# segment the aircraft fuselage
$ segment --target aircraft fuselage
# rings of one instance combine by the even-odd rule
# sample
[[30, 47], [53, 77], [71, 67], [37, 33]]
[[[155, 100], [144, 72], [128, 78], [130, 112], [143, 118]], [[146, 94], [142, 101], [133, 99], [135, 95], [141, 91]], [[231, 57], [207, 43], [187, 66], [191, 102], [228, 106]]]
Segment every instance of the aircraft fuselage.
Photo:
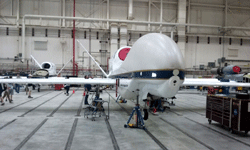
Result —
[[116, 52], [111, 60], [113, 66], [108, 77], [113, 78], [118, 78], [119, 80], [118, 91], [121, 96], [128, 99], [135, 99], [139, 93], [139, 100], [146, 99], [148, 93], [157, 96], [161, 97], [168, 98], [175, 96], [181, 84], [183, 83], [185, 75], [184, 74], [184, 63], [182, 54], [174, 41], [168, 37], [162, 34], [154, 33], [145, 35], [136, 41], [128, 53], [128, 47], [125, 47], [127, 53], [126, 58], [122, 57], [120, 53], [125, 50], [122, 48]]

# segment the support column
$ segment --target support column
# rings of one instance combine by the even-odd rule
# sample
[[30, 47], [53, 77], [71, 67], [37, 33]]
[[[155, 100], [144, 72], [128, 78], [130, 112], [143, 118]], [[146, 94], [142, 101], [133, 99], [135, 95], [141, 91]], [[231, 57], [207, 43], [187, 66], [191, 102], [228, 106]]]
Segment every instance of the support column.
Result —
[[120, 29], [120, 47], [128, 46], [127, 45], [127, 24], [121, 24]]
[[[107, 0], [107, 19], [109, 19], [109, 0]], [[109, 22], [107, 22], [107, 29], [109, 29]]]
[[[91, 37], [91, 29], [89, 29], [89, 53], [91, 56], [91, 43], [92, 45], [91, 40], [92, 40]], [[91, 60], [92, 62], [90, 55], [89, 58], [89, 73], [90, 71], [93, 76], [92, 71], [91, 68], [92, 70], [91, 64]]]
[[110, 29], [111, 27], [110, 32], [111, 30], [110, 35], [110, 45], [111, 43], [110, 48], [110, 57], [111, 59], [116, 51], [117, 51], [118, 47], [118, 24], [114, 23], [113, 23], [109, 26], [111, 26]]
[[[192, 23], [190, 22], [191, 20], [190, 16], [191, 18], [191, 3], [190, 5], [191, 1], [190, 3], [191, 0], [188, 0], [188, 24]], [[190, 26], [187, 27], [187, 32], [190, 33]]]
[[[65, 17], [65, 10], [66, 12], [65, 7], [65, 0], [61, 0], [63, 1], [63, 5], [62, 10], [63, 8], [62, 12], [62, 16]], [[62, 26], [65, 27], [65, 19], [63, 19], [62, 22]]]
[[225, 14], [224, 27], [228, 26], [227, 25], [227, 15], [228, 17], [227, 12], [228, 8], [228, 4], [227, 0], [225, 0], [225, 9], [224, 10]]
[[[163, 4], [162, 0], [161, 0], [161, 4], [160, 13], [160, 22], [162, 23], [163, 13]], [[160, 26], [160, 33], [162, 33], [162, 24]]]
[[[149, 0], [148, 7], [149, 11], [148, 9], [148, 22], [152, 21], [151, 20], [151, 0]], [[148, 31], [152, 31], [150, 29], [150, 24], [148, 24]]]
[[[185, 58], [185, 26], [178, 26], [177, 29], [178, 38], [178, 42], [177, 44], [182, 53], [184, 58]], [[179, 0], [178, 3], [178, 23], [183, 24], [187, 23], [186, 22], [186, 0]]]
[[25, 47], [25, 15], [22, 19], [22, 33], [21, 31], [22, 37], [22, 61], [23, 63], [26, 57], [25, 50], [26, 52]]
[[11, 6], [10, 10], [11, 10], [10, 16], [13, 16], [13, 0], [10, 1], [10, 8]]
[[133, 14], [133, 0], [128, 0], [128, 20], [133, 20], [134, 19]]
[[17, 27], [19, 27], [19, 7], [20, 9], [19, 4], [19, 0], [17, 0], [17, 20], [16, 24], [17, 22]]
[[172, 32], [174, 32], [172, 28], [171, 33], [171, 39], [175, 40], [173, 38], [174, 33]]
[[[75, 72], [75, 20], [73, 20], [73, 75], [77, 74]], [[73, 9], [73, 17], [75, 17], [75, 0], [74, 0]]]
[[[19, 21], [20, 23], [19, 19], [20, 19], [19, 13], [20, 3], [19, 5], [19, 0], [16, 0], [17, 6], [17, 13], [16, 11], [17, 14], [16, 25], [19, 33]], [[21, 53], [22, 53], [22, 39], [19, 35], [18, 37], [18, 54]]]

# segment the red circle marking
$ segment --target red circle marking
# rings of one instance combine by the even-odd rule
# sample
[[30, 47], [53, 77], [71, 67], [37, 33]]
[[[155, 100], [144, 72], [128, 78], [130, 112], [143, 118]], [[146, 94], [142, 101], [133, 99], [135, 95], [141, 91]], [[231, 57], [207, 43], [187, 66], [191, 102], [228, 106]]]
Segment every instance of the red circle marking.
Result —
[[233, 70], [235, 73], [239, 73], [241, 70], [241, 68], [239, 66], [235, 66], [234, 65]]
[[120, 59], [120, 60], [124, 61], [126, 57], [130, 50], [130, 48], [124, 48], [121, 50], [120, 51], [118, 55]]

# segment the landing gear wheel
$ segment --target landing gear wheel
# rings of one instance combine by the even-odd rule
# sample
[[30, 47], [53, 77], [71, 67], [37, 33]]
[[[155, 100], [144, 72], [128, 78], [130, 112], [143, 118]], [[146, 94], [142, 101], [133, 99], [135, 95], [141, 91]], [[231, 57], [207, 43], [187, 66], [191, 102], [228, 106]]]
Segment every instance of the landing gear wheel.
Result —
[[209, 124], [211, 124], [212, 120], [210, 119], [208, 119]]
[[148, 118], [148, 113], [147, 109], [143, 109], [144, 113], [144, 118], [142, 119], [147, 120]]
[[124, 124], [124, 128], [127, 128], [129, 126], [126, 124]]
[[232, 128], [230, 132], [233, 134], [235, 133], [235, 132]]
[[249, 131], [245, 131], [245, 132], [246, 137]]

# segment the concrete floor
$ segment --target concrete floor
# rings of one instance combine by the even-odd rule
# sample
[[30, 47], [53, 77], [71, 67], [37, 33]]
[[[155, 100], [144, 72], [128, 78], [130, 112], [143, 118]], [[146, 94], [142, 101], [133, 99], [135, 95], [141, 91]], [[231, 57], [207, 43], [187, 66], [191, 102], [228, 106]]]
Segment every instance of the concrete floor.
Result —
[[[14, 104], [6, 102], [4, 106], [0, 106], [0, 149], [3, 150], [21, 149], [26, 150], [42, 150], [46, 149], [53, 150], [69, 149], [76, 150], [109, 150], [113, 149], [128, 150], [153, 150], [166, 149], [177, 150], [181, 149], [184, 150], [188, 149], [193, 150], [217, 149], [221, 150], [242, 149], [250, 149], [250, 135], [246, 136], [242, 134], [232, 134], [215, 122], [210, 125], [205, 117], [205, 110], [206, 96], [199, 94], [177, 94], [176, 106], [156, 116], [149, 114], [149, 118], [145, 123], [147, 130], [128, 128], [123, 127], [129, 117], [127, 112], [131, 112], [134, 105], [133, 101], [123, 104], [118, 104], [105, 92], [100, 96], [105, 100], [110, 100], [110, 118], [107, 122], [104, 116], [98, 117], [93, 122], [90, 118], [84, 118], [83, 99], [83, 89], [78, 89], [75, 93], [70, 96], [65, 96], [62, 91], [42, 90], [41, 92], [33, 91], [32, 95], [34, 99], [28, 99], [24, 92], [14, 94]], [[107, 91], [114, 97], [115, 95], [114, 91]], [[107, 115], [107, 102], [104, 106]], [[148, 135], [154, 135], [154, 139]]]

